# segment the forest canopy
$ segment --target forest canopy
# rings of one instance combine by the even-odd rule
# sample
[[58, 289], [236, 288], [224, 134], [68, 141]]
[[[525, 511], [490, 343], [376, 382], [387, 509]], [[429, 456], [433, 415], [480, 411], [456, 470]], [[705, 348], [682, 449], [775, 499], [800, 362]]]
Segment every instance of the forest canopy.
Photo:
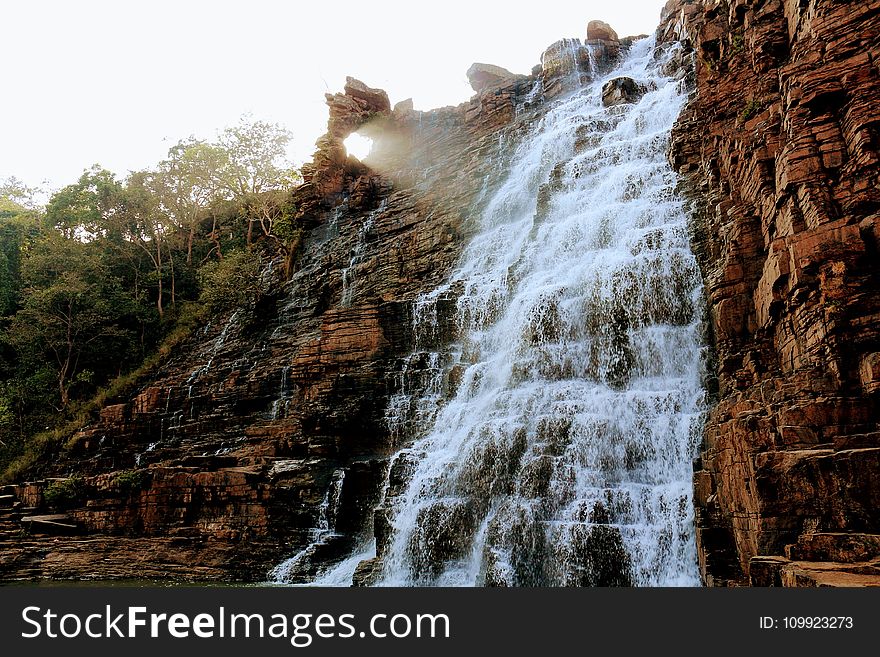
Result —
[[121, 177], [97, 165], [85, 170], [79, 179], [52, 194], [44, 206], [36, 201], [40, 193], [14, 178], [0, 182], [0, 474], [37, 457], [50, 432], [61, 436], [65, 423], [84, 421], [99, 402], [122, 393], [177, 343], [183, 340], [207, 312], [221, 311], [232, 302], [252, 303], [262, 260], [287, 256], [295, 240], [288, 190], [300, 181], [300, 174], [284, 157], [292, 135], [280, 125], [244, 118], [219, 133], [214, 141], [185, 138], [170, 148], [165, 159], [150, 168]]

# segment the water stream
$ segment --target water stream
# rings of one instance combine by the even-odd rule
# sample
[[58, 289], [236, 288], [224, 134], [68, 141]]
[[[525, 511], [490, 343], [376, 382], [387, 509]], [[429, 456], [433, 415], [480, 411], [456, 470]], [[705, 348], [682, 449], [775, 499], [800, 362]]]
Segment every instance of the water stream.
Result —
[[[685, 100], [678, 81], [661, 76], [652, 38], [637, 42], [617, 69], [550, 107], [516, 149], [508, 174], [482, 213], [477, 231], [448, 282], [417, 300], [414, 315], [415, 351], [404, 363], [386, 414], [395, 443], [403, 447], [392, 460], [383, 505], [391, 526], [390, 538], [379, 547], [382, 586], [698, 585], [691, 496], [692, 467], [704, 413], [701, 281], [689, 244], [684, 204], [675, 194], [676, 178], [666, 159], [670, 130]], [[650, 89], [638, 103], [607, 108], [601, 102], [602, 82], [627, 75]], [[375, 555], [368, 544], [335, 569], [331, 584], [353, 570], [359, 560]]]
[[305, 577], [320, 575], [324, 572], [320, 557], [321, 549], [339, 535], [335, 533], [335, 528], [339, 507], [342, 489], [345, 477], [345, 470], [340, 468], [334, 472], [319, 509], [318, 520], [318, 525], [311, 530], [311, 535], [309, 544], [297, 553], [274, 568], [269, 574], [269, 580], [276, 582], [284, 582], [297, 581]]

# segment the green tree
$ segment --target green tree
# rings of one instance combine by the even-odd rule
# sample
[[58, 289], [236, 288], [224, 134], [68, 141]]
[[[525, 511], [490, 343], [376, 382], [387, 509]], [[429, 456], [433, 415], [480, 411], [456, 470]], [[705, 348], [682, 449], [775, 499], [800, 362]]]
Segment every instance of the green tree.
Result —
[[[219, 312], [234, 306], [253, 305], [261, 293], [260, 272], [266, 250], [280, 250], [290, 256], [301, 237], [287, 190], [302, 179], [285, 157], [291, 133], [277, 125], [244, 117], [236, 125], [221, 131], [212, 142], [187, 138], [174, 145], [158, 165], [122, 178], [96, 164], [52, 196], [44, 209], [38, 201], [42, 193], [12, 178], [0, 182], [0, 466], [7, 467], [11, 458], [21, 458], [22, 468], [41, 450], [48, 430], [93, 407], [79, 405], [112, 378], [133, 382], [158, 361], [147, 354], [161, 342], [163, 355], [195, 326], [204, 311]], [[180, 306], [182, 312], [166, 313], [169, 301], [172, 308], [178, 295], [201, 303]], [[262, 248], [252, 248], [258, 238]], [[107, 390], [121, 390], [115, 383]]]
[[116, 179], [114, 174], [96, 164], [91, 169], [84, 171], [76, 183], [66, 186], [54, 194], [48, 203], [46, 214], [48, 222], [67, 238], [100, 237], [112, 237], [116, 225], [113, 218], [118, 209], [119, 197], [123, 189], [122, 184]]
[[69, 404], [71, 388], [78, 383], [89, 385], [96, 372], [105, 373], [119, 368], [118, 360], [110, 354], [122, 355], [130, 352], [131, 334], [125, 327], [125, 317], [132, 315], [132, 308], [118, 281], [109, 274], [95, 243], [66, 238], [61, 233], [51, 233], [38, 243], [22, 264], [22, 277], [24, 285], [24, 300], [21, 310], [13, 317], [9, 331], [10, 340], [18, 350], [21, 368], [25, 371], [36, 371], [48, 366], [54, 374], [60, 410]]
[[122, 196], [119, 220], [125, 239], [136, 246], [151, 263], [153, 272], [153, 281], [156, 286], [156, 306], [160, 319], [164, 314], [164, 289], [166, 274], [170, 274], [171, 288], [171, 304], [175, 304], [175, 281], [173, 253], [168, 242], [168, 237], [173, 227], [171, 220], [162, 209], [159, 197], [164, 188], [164, 183], [158, 173], [147, 171], [131, 173], [127, 181], [125, 192]]
[[[171, 258], [165, 247], [166, 228], [169, 220], [161, 214], [156, 189], [155, 174], [135, 173], [125, 182], [117, 180], [115, 174], [95, 164], [91, 169], [84, 171], [76, 183], [64, 187], [50, 198], [46, 211], [46, 222], [66, 239], [101, 243], [99, 247], [105, 260], [114, 257], [126, 268], [133, 299], [139, 299], [144, 286], [155, 286], [156, 304], [159, 317], [163, 314], [164, 279]], [[144, 256], [148, 259], [154, 273], [151, 279], [144, 276]]]
[[17, 178], [13, 176], [0, 181], [0, 213], [12, 207], [29, 211], [34, 211], [39, 209], [39, 204], [36, 199], [41, 192], [40, 188], [34, 188], [27, 185]]
[[200, 301], [213, 312], [222, 312], [229, 309], [254, 304], [260, 294], [260, 273], [261, 263], [259, 255], [254, 249], [241, 248], [231, 251], [225, 258], [207, 263], [200, 271], [200, 279], [202, 286]]
[[162, 209], [186, 235], [186, 264], [191, 266], [193, 259], [193, 248], [200, 217], [208, 206], [217, 199], [220, 192], [219, 185], [219, 172], [228, 164], [228, 158], [222, 149], [191, 137], [178, 143], [169, 150], [167, 159], [161, 162], [153, 176], [153, 190]]
[[226, 193], [227, 197], [240, 203], [248, 222], [246, 243], [250, 245], [253, 240], [254, 225], [260, 225], [266, 236], [272, 234], [272, 223], [276, 215], [272, 209], [272, 204], [265, 201], [264, 194], [289, 188], [301, 180], [301, 176], [286, 158], [286, 150], [292, 136], [290, 132], [277, 124], [260, 121], [252, 121], [246, 116], [241, 118], [237, 125], [228, 127], [220, 133], [217, 144], [225, 155], [224, 165], [218, 170], [218, 187]]
[[[40, 213], [21, 204], [11, 195], [0, 193], [0, 317], [11, 315], [16, 310], [21, 290], [20, 270], [22, 256], [40, 232]], [[19, 200], [28, 201], [17, 196]]]

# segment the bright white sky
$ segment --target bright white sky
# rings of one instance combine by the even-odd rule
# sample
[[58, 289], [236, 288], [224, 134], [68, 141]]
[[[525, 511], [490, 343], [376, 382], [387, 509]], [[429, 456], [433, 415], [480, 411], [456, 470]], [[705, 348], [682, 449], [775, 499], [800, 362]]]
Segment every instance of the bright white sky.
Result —
[[30, 184], [56, 188], [75, 181], [83, 169], [97, 162], [123, 176], [131, 170], [148, 167], [162, 159], [170, 146], [188, 135], [209, 139], [246, 112], [258, 119], [281, 123], [294, 133], [291, 155], [297, 163], [310, 159], [315, 139], [325, 131], [327, 115], [323, 93], [341, 91], [347, 74], [386, 90], [394, 103], [412, 96], [417, 110], [457, 104], [472, 96], [464, 71], [475, 61], [499, 65], [519, 73], [529, 73], [545, 47], [562, 37], [585, 37], [586, 23], [593, 18], [610, 22], [620, 36], [653, 32], [665, 0], [554, 0], [510, 1], [448, 0], [426, 3], [410, 0], [244, 0], [123, 2], [119, 0], [0, 0], [0, 63], [0, 179], [13, 175]]

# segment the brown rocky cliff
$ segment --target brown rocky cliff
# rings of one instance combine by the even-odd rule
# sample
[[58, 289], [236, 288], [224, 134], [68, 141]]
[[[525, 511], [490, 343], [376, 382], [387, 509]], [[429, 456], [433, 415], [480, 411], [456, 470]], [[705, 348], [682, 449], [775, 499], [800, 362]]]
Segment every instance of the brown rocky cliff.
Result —
[[[104, 408], [99, 422], [78, 432], [72, 450], [43, 465], [33, 481], [0, 490], [0, 579], [97, 578], [264, 579], [270, 567], [308, 545], [321, 521], [322, 505], [336, 472], [345, 472], [334, 520], [336, 538], [323, 548], [326, 560], [345, 552], [370, 521], [391, 446], [383, 416], [400, 357], [410, 352], [410, 300], [442, 281], [455, 261], [481, 199], [497, 181], [521, 126], [515, 123], [516, 111], [535, 82], [521, 75], [495, 85], [460, 106], [419, 113], [406, 101], [392, 109], [386, 94], [349, 77], [342, 93], [327, 96], [330, 119], [312, 163], [303, 168], [304, 184], [290, 196], [304, 237], [295, 259], [264, 272], [265, 295], [256, 307], [213, 319], [132, 398]], [[46, 488], [56, 479], [76, 475], [77, 494], [59, 509], [46, 504]], [[354, 129], [374, 139], [373, 153], [363, 163], [347, 155], [342, 142]]]
[[880, 583], [880, 485], [880, 434], [877, 391], [880, 386], [880, 283], [877, 266], [880, 214], [880, 1], [836, 2], [829, 0], [671, 1], [665, 9], [659, 34], [668, 42], [683, 38], [695, 57], [695, 93], [676, 125], [671, 158], [695, 204], [694, 241], [705, 279], [712, 336], [716, 353], [717, 401], [707, 422], [704, 449], [695, 479], [700, 565], [706, 584], [849, 585]]
[[[576, 40], [551, 45], [531, 78], [495, 75], [469, 103], [422, 113], [352, 79], [341, 94], [329, 95], [330, 124], [292, 199], [305, 234], [296, 258], [265, 273], [267, 293], [256, 308], [213, 320], [136, 395], [104, 409], [99, 422], [80, 431], [73, 451], [37, 473], [44, 479], [0, 489], [0, 579], [172, 577], [194, 579], [261, 579], [271, 565], [309, 544], [336, 473], [345, 472], [334, 525], [340, 538], [325, 546], [324, 560], [345, 552], [369, 523], [393, 443], [383, 416], [402, 357], [410, 352], [410, 302], [446, 278], [520, 131], [529, 126], [516, 115], [541, 101], [528, 95], [538, 77], [549, 100], [593, 74], [591, 60]], [[693, 96], [676, 127], [671, 158], [694, 205], [693, 240], [704, 274], [712, 342], [715, 397], [695, 478], [700, 567], [707, 584], [856, 585], [877, 583], [880, 435], [880, 298], [877, 275], [878, 222], [880, 2], [842, 3], [825, 0], [671, 1], [660, 27], [661, 44], [685, 40], [678, 66], [692, 65]], [[58, 514], [45, 506], [46, 477], [82, 474], [77, 496]], [[597, 23], [588, 32], [601, 70], [627, 42]], [[347, 156], [342, 141], [353, 129], [375, 139], [374, 151], [363, 163]]]

